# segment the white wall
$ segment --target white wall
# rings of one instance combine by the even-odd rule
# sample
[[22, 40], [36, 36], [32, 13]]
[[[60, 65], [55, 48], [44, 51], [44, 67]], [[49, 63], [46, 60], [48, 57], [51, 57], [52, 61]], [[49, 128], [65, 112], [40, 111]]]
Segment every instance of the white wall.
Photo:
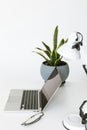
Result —
[[[14, 84], [15, 80], [19, 80], [19, 84], [21, 84], [21, 80], [24, 81], [24, 85], [27, 82], [33, 78], [35, 80], [37, 75], [39, 81], [40, 79], [39, 71], [40, 65], [43, 59], [38, 56], [32, 52], [36, 46], [42, 46], [40, 41], [48, 42], [46, 43], [52, 44], [52, 38], [54, 29], [57, 24], [59, 27], [59, 33], [60, 37], [68, 37], [69, 34], [74, 31], [79, 31], [83, 33], [84, 37], [84, 46], [86, 46], [87, 42], [87, 0], [0, 0], [0, 79], [4, 84], [4, 80], [8, 80], [13, 82]], [[29, 73], [31, 73], [31, 78], [29, 74]]]

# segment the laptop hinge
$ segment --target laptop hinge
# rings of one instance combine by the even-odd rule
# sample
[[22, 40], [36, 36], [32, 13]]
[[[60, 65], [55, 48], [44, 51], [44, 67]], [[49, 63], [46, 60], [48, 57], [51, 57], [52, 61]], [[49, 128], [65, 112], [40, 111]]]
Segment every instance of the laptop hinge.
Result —
[[40, 106], [42, 110], [43, 110], [48, 101], [47, 101], [46, 97], [42, 91], [41, 89], [40, 94]]

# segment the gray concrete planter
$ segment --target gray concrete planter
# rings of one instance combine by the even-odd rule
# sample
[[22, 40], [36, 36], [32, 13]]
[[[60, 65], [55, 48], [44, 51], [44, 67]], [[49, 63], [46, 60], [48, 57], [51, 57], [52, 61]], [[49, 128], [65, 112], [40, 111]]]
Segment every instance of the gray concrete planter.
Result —
[[[41, 75], [44, 80], [45, 81], [46, 81], [52, 72], [54, 70], [55, 66], [50, 66], [45, 63], [47, 62], [43, 62], [41, 65], [40, 71]], [[61, 64], [58, 66], [57, 67], [58, 71], [60, 74], [62, 81], [63, 82], [66, 80], [69, 74], [69, 66], [68, 65], [65, 61], [61, 61]]]

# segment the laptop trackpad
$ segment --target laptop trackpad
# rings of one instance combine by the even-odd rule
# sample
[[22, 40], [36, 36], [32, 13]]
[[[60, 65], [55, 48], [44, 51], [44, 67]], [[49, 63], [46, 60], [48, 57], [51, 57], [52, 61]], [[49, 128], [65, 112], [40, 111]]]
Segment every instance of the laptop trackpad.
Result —
[[10, 111], [16, 110], [20, 110], [21, 100], [22, 100], [23, 90], [13, 89], [10, 91], [9, 97], [6, 104], [5, 109], [5, 110]]

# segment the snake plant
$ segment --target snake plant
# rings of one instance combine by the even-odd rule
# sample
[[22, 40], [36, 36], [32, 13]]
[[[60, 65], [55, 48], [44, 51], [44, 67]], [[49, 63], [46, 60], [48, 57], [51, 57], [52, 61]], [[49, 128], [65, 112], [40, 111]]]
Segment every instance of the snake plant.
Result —
[[58, 45], [58, 26], [56, 26], [54, 31], [53, 38], [53, 47], [51, 50], [50, 46], [47, 45], [47, 44], [42, 41], [42, 43], [45, 48], [46, 49], [42, 49], [37, 47], [36, 49], [37, 50], [33, 52], [35, 52], [39, 55], [45, 59], [45, 63], [50, 66], [56, 66], [60, 65], [62, 58], [62, 56], [58, 53], [58, 49], [64, 44], [67, 43], [68, 39], [64, 40], [63, 37], [60, 41]]

